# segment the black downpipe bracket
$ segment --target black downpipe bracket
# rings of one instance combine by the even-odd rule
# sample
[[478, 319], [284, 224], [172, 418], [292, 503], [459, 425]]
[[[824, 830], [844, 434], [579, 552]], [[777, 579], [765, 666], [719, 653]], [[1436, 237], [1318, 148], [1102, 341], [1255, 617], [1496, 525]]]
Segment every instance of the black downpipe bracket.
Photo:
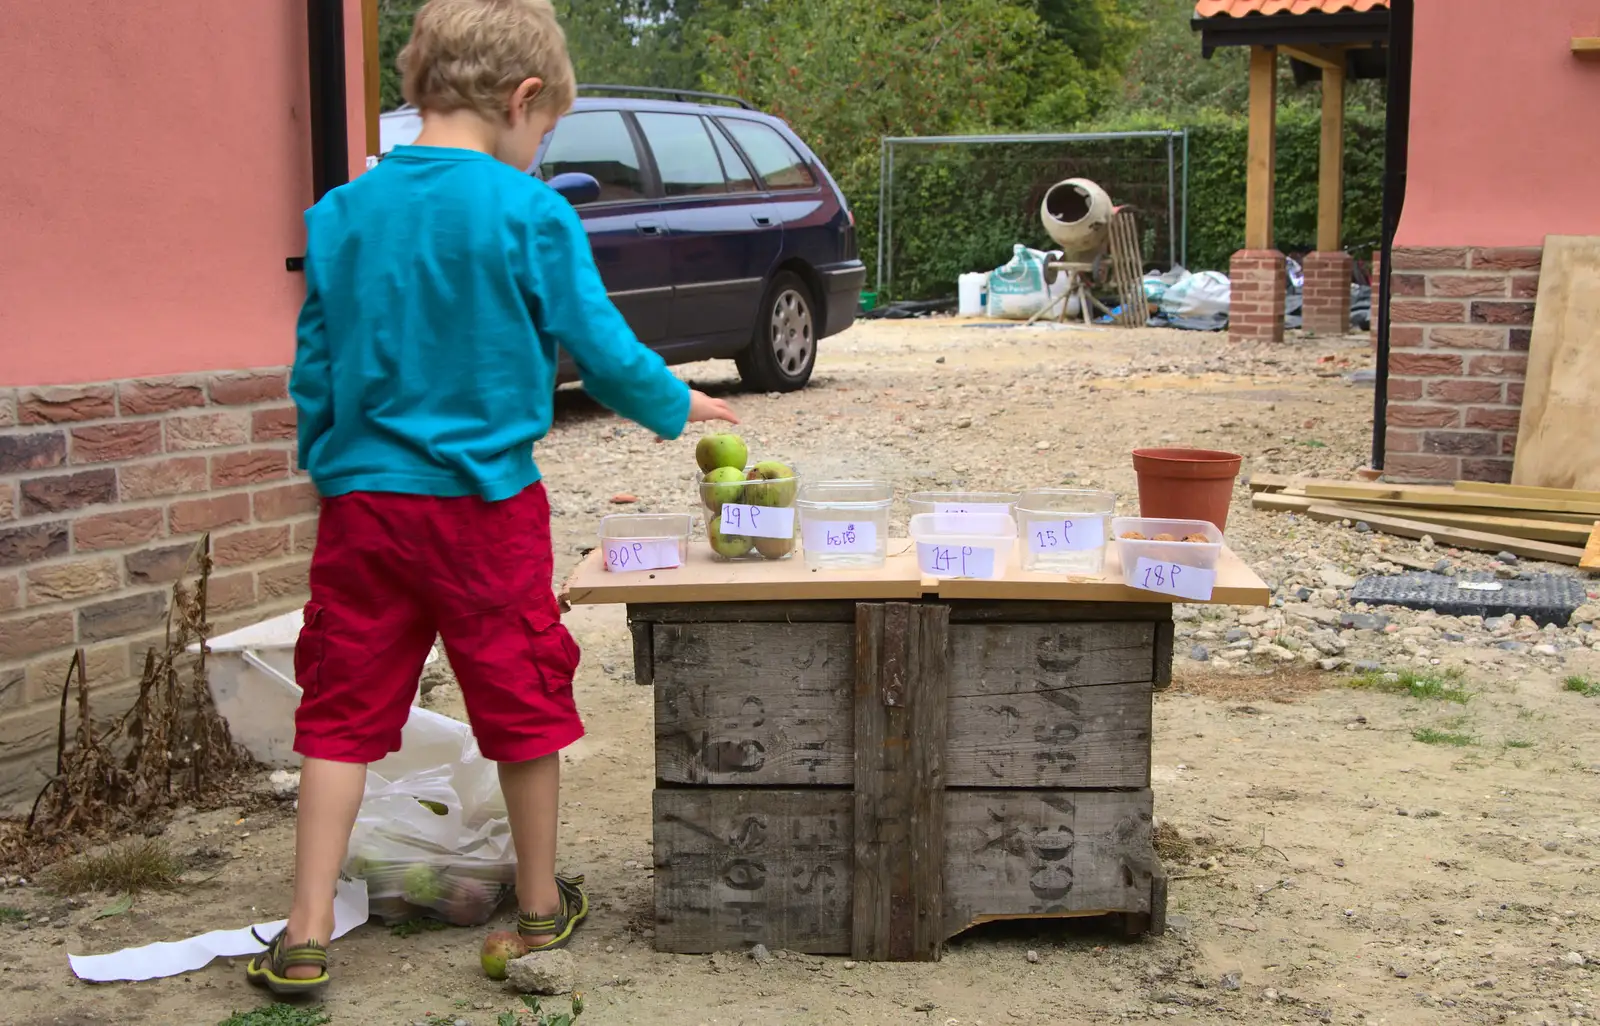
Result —
[[1382, 206], [1382, 231], [1375, 373], [1372, 454], [1371, 469], [1382, 471], [1385, 462], [1390, 341], [1391, 273], [1393, 246], [1405, 201], [1407, 178], [1414, 27], [1414, 0], [1392, 0], [1388, 52], [1385, 170]]

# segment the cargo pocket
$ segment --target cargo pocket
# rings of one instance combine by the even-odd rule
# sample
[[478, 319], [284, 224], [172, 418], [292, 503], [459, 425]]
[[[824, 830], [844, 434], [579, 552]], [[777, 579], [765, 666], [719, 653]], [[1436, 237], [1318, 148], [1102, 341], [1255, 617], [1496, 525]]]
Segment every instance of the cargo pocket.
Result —
[[542, 610], [537, 612], [525, 612], [522, 616], [529, 640], [530, 654], [536, 670], [548, 694], [570, 690], [581, 658], [580, 649], [568, 630], [556, 616]]
[[322, 607], [315, 603], [307, 603], [303, 612], [303, 625], [297, 640], [294, 652], [294, 665], [297, 685], [309, 696], [315, 693], [319, 684], [326, 647], [326, 633], [325, 613]]

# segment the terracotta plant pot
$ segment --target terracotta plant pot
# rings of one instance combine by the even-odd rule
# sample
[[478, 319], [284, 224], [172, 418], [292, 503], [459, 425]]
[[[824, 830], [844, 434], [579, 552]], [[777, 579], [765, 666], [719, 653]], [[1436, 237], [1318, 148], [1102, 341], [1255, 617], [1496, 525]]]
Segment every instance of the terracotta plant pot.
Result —
[[1138, 483], [1141, 516], [1147, 518], [1204, 520], [1225, 531], [1234, 485], [1243, 460], [1240, 455], [1220, 451], [1179, 448], [1152, 448], [1134, 450], [1133, 461]]

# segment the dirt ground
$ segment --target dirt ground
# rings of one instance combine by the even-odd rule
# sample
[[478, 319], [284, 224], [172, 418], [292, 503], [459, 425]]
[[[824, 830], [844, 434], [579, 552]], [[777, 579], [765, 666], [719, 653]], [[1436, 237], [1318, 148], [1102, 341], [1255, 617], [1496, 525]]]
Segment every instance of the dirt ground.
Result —
[[[586, 607], [567, 617], [586, 654], [576, 687], [590, 734], [565, 755], [564, 863], [587, 873], [597, 909], [575, 943], [587, 1024], [935, 1024], [1222, 1023], [1587, 1023], [1600, 1005], [1600, 699], [1565, 689], [1569, 676], [1600, 677], [1600, 656], [1585, 633], [1453, 622], [1411, 613], [1375, 630], [1343, 630], [1305, 659], [1283, 609], [1213, 621], [1184, 609], [1176, 685], [1157, 699], [1153, 780], [1157, 817], [1184, 839], [1164, 853], [1172, 878], [1168, 934], [1124, 943], [1091, 921], [983, 927], [952, 942], [941, 964], [869, 964], [785, 954], [760, 964], [738, 952], [708, 957], [655, 954], [651, 946], [652, 696], [633, 682], [622, 610]], [[692, 365], [683, 376], [736, 402], [755, 453], [791, 456], [805, 473], [885, 474], [901, 493], [938, 484], [1025, 486], [1075, 482], [1134, 495], [1129, 449], [1165, 441], [1214, 445], [1248, 454], [1247, 469], [1345, 475], [1367, 461], [1373, 392], [1346, 377], [1371, 363], [1364, 339], [1295, 339], [1279, 348], [1231, 348], [1221, 336], [1159, 331], [1022, 330], [924, 321], [867, 323], [823, 345], [815, 382], [801, 395], [740, 395], [730, 365]], [[142, 895], [128, 914], [95, 920], [109, 898], [92, 894], [71, 903], [31, 886], [0, 891], [10, 922], [0, 926], [0, 1022], [22, 1026], [149, 1023], [207, 1026], [262, 1003], [236, 963], [140, 985], [88, 985], [75, 981], [64, 958], [279, 917], [288, 909], [293, 802], [261, 799], [247, 806], [179, 817], [165, 835], [200, 867], [176, 893]], [[335, 1024], [491, 1023], [517, 999], [477, 971], [478, 928], [399, 936], [372, 923], [338, 943], [326, 1009]], [[662, 445], [571, 395], [539, 455], [556, 507], [557, 574], [570, 570], [619, 491], [645, 509], [687, 508], [692, 439]], [[1280, 591], [1319, 566], [1358, 573], [1420, 547], [1252, 510], [1239, 500], [1228, 530], [1233, 545]], [[1331, 648], [1387, 665], [1462, 671], [1472, 699], [1461, 705], [1352, 689], [1346, 657], [1316, 665]], [[1202, 660], [1198, 649], [1227, 635], [1248, 655]], [[459, 713], [459, 695], [446, 683], [428, 695], [432, 707]], [[1466, 567], [1482, 557], [1448, 554]]]

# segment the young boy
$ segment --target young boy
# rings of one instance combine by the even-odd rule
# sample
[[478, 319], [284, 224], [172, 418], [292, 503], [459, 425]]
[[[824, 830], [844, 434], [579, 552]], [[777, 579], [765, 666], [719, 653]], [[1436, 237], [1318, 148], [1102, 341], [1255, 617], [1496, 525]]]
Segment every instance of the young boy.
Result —
[[688, 421], [737, 420], [726, 404], [686, 388], [634, 335], [607, 297], [578, 216], [560, 196], [527, 173], [542, 140], [574, 100], [574, 73], [549, 0], [429, 0], [417, 15], [413, 37], [400, 58], [406, 98], [423, 112], [423, 132], [356, 181], [329, 194], [307, 214], [306, 294], [290, 388], [298, 408], [300, 458], [323, 498], [305, 617], [295, 656], [302, 697], [294, 749], [304, 757], [297, 826], [294, 898], [287, 925], [248, 966], [248, 977], [278, 993], [313, 992], [326, 984], [335, 887], [363, 792], [367, 764], [397, 750], [422, 665], [437, 635], [443, 639], [483, 755], [498, 762], [518, 863], [519, 931], [535, 951], [563, 946], [589, 907], [580, 882], [556, 877], [560, 751], [584, 733], [571, 691], [579, 654], [553, 599], [549, 504], [531, 450], [551, 427], [558, 347], [572, 355], [592, 396], [664, 438], [678, 437]]

